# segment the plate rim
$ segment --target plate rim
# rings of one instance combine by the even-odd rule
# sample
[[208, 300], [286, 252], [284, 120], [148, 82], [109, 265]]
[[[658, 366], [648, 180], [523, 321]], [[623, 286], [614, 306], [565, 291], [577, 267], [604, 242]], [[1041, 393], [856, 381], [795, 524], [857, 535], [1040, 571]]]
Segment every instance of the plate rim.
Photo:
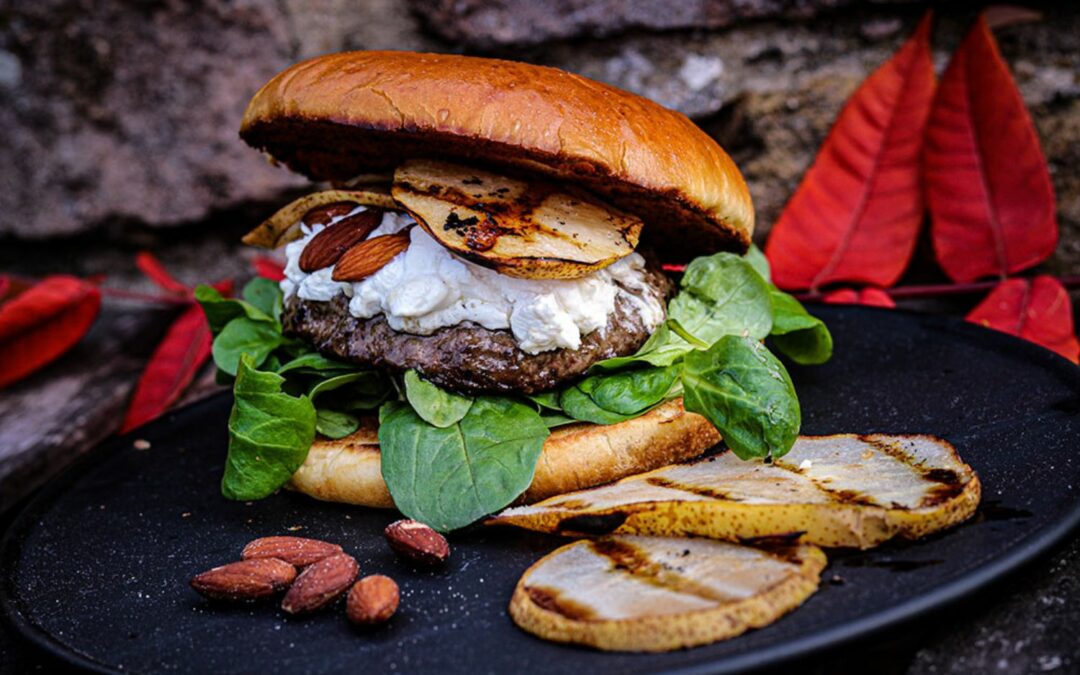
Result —
[[[798, 658], [817, 654], [944, 609], [985, 586], [1008, 577], [1052, 550], [1080, 527], [1080, 498], [1063, 517], [1002, 555], [985, 562], [961, 577], [932, 590], [858, 620], [830, 627], [781, 644], [726, 656], [719, 660], [705, 661], [667, 668], [657, 671], [674, 675], [697, 675], [740, 672], [782, 665]], [[218, 405], [220, 399], [230, 397], [232, 392], [223, 391], [174, 410], [128, 433], [110, 438], [87, 451], [51, 478], [17, 510], [0, 539], [0, 570], [11, 569], [7, 564], [17, 559], [23, 542], [19, 535], [28, 532], [33, 522], [66, 486], [74, 482], [87, 467], [104, 461], [121, 450], [135, 437], [177, 415], [192, 415], [200, 408]], [[951, 316], [900, 309], [852, 305], [821, 305], [815, 308], [829, 313], [880, 314], [901, 315], [920, 322], [931, 321], [944, 324], [971, 340], [989, 342], [991, 347], [1006, 350], [1019, 350], [1022, 357], [1067, 377], [1080, 388], [1080, 367], [1049, 349], [1023, 339]], [[0, 580], [0, 619], [13, 630], [13, 637], [25, 639], [47, 654], [71, 665], [95, 673], [131, 673], [139, 671], [116, 669], [79, 652], [32, 622], [21, 611], [18, 600], [12, 593], [15, 579], [5, 573]]]

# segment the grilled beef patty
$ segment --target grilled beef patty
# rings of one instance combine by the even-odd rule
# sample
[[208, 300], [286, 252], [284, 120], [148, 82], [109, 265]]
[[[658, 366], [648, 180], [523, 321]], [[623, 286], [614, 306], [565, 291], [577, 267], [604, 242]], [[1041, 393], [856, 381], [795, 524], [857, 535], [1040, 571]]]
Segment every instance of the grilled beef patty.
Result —
[[[537, 393], [552, 389], [581, 375], [594, 363], [604, 359], [633, 353], [648, 339], [650, 332], [627, 300], [620, 295], [606, 327], [582, 337], [582, 344], [578, 350], [560, 349], [532, 355], [521, 351], [509, 330], [492, 330], [470, 323], [443, 328], [427, 336], [399, 332], [392, 329], [382, 315], [360, 320], [348, 313], [347, 298], [340, 296], [329, 302], [302, 300], [294, 296], [287, 301], [282, 319], [286, 334], [304, 339], [324, 354], [361, 365], [366, 365], [394, 372], [416, 369], [427, 379], [444, 388], [465, 393]], [[665, 299], [671, 288], [670, 281], [658, 270], [650, 268], [646, 278], [651, 292]]]

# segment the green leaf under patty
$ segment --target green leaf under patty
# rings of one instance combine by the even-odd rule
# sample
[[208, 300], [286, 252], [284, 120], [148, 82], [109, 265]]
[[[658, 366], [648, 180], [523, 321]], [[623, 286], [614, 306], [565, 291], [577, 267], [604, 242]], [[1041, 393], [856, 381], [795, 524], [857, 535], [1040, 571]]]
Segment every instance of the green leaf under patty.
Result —
[[382, 474], [397, 507], [406, 515], [441, 531], [456, 530], [506, 506], [525, 490], [532, 480], [538, 458], [549, 431], [539, 414], [528, 405], [506, 398], [481, 396], [477, 398], [459, 421], [444, 428], [437, 427], [424, 421], [411, 406], [401, 402], [386, 403], [380, 410], [379, 439], [382, 457]]
[[282, 345], [283, 339], [280, 330], [275, 324], [265, 321], [255, 320], [242, 316], [230, 320], [212, 343], [212, 355], [215, 363], [220, 370], [231, 375], [236, 375], [242, 355], [251, 356], [253, 368], [260, 366], [275, 349]]
[[427, 422], [437, 427], [444, 428], [456, 423], [466, 415], [473, 403], [472, 398], [447, 391], [423, 379], [413, 370], [408, 370], [404, 376], [406, 398], [418, 415]]
[[780, 457], [790, 449], [797, 437], [801, 422], [801, 412], [791, 379], [782, 364], [759, 341], [739, 336], [724, 336], [708, 350], [690, 352], [683, 361], [683, 396], [686, 409], [703, 415], [718, 429], [730, 449], [741, 458], [772, 456]]
[[273, 373], [257, 371], [251, 357], [243, 356], [240, 360], [234, 387], [235, 399], [229, 421], [229, 443], [225, 469], [221, 484], [222, 494], [229, 499], [242, 500], [260, 499], [269, 495], [286, 483], [303, 462], [314, 439], [316, 419], [315, 409], [307, 397], [292, 397], [282, 392], [283, 377]]

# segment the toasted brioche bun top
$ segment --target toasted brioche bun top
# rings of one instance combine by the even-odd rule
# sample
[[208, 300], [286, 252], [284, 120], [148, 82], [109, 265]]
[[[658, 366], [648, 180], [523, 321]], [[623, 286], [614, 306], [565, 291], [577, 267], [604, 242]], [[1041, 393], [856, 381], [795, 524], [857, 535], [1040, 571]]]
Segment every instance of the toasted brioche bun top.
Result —
[[244, 115], [240, 137], [295, 170], [317, 180], [346, 180], [358, 175], [391, 169], [407, 158], [423, 157], [465, 161], [546, 176], [590, 189], [646, 221], [643, 237], [673, 262], [722, 249], [745, 251], [755, 224], [751, 198], [740, 172], [722, 148], [683, 115], [636, 95], [562, 70], [508, 61], [453, 55], [371, 51], [333, 54], [298, 63], [275, 76], [255, 94]]

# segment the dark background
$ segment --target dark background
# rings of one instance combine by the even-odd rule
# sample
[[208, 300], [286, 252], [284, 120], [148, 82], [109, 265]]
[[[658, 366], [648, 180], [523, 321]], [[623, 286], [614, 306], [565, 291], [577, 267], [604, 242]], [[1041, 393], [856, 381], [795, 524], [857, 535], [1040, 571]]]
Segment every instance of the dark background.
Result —
[[[150, 248], [188, 284], [248, 274], [251, 252], [238, 246], [238, 236], [304, 187], [302, 181], [266, 162], [237, 139], [238, 122], [249, 96], [271, 75], [298, 59], [344, 49], [410, 49], [494, 55], [561, 67], [637, 92], [686, 113], [725, 146], [744, 172], [757, 206], [759, 244], [793, 191], [843, 103], [864, 77], [889, 57], [925, 10], [928, 3], [843, 0], [672, 0], [634, 3], [615, 0], [416, 0], [278, 0], [159, 2], [140, 0], [0, 0], [0, 272], [104, 274], [108, 286], [150, 291], [133, 266], [134, 252]], [[1075, 541], [1057, 554], [946, 614], [799, 667], [811, 672], [957, 673], [1080, 672], [1075, 626], [1080, 620], [1080, 544]], [[0, 394], [0, 529], [20, 499], [78, 454], [114, 431], [141, 367], [174, 314], [166, 309], [109, 300], [95, 328], [79, 347], [45, 370]], [[1035, 3], [1043, 19], [1000, 28], [995, 34], [1034, 118], [1057, 192], [1061, 242], [1055, 255], [1038, 270], [1060, 275], [1080, 273], [1080, 8], [1073, 3]], [[979, 9], [980, 3], [935, 3], [934, 53], [939, 72]], [[45, 665], [0, 634], [0, 672]], [[924, 242], [904, 284], [943, 281]], [[915, 304], [912, 308], [962, 315], [979, 297]], [[214, 389], [204, 377], [188, 398]]]

